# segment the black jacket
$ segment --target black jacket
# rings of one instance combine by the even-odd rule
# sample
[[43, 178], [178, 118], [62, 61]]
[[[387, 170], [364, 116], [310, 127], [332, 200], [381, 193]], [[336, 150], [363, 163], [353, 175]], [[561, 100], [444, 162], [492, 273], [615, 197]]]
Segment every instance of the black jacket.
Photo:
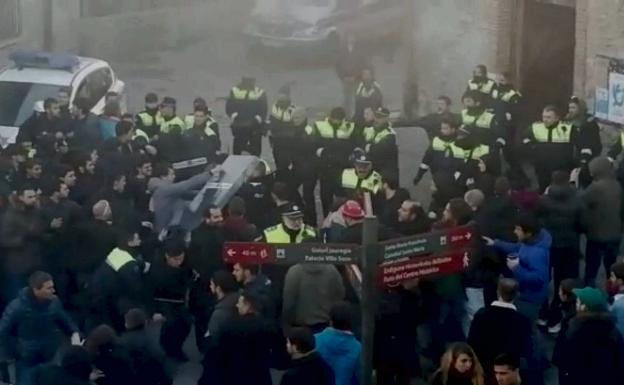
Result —
[[191, 268], [186, 263], [177, 268], [169, 266], [163, 258], [153, 263], [148, 273], [145, 278], [146, 282], [146, 286], [150, 297], [151, 309], [153, 313], [159, 313], [163, 314], [168, 318], [186, 306], [186, 298], [187, 294], [190, 290], [193, 279], [193, 273]]
[[[262, 385], [272, 385], [270, 372], [272, 351], [275, 331], [271, 327], [261, 316], [251, 314], [243, 316], [235, 316], [223, 331], [218, 346], [217, 366], [219, 374], [219, 381], [214, 384], [225, 385], [253, 384]], [[241, 362], [245, 362], [244, 369], [240, 368]]]
[[110, 346], [101, 347], [99, 352], [93, 358], [93, 366], [103, 372], [105, 376], [94, 382], [98, 385], [135, 385], [141, 383], [132, 365], [132, 359], [126, 348], [116, 343]]
[[624, 341], [609, 313], [578, 314], [571, 322], [564, 343], [560, 366], [560, 385], [582, 385], [591, 384], [612, 385], [621, 384], [624, 368]]
[[222, 228], [209, 225], [203, 223], [191, 233], [191, 243], [187, 254], [190, 266], [196, 270], [200, 275], [202, 282], [208, 282], [212, 274], [225, 267], [222, 261], [222, 247], [225, 240]]
[[117, 233], [113, 225], [101, 220], [93, 219], [77, 227], [75, 232], [77, 252], [76, 257], [68, 262], [69, 268], [74, 272], [93, 273], [101, 264], [115, 247], [117, 243]]
[[158, 385], [168, 385], [172, 384], [172, 380], [167, 372], [168, 368], [168, 364], [166, 356], [160, 345], [152, 338], [148, 336], [144, 327], [128, 331], [122, 335], [119, 342], [126, 350], [131, 360], [132, 366], [137, 376], [142, 379], [144, 383]]
[[543, 195], [538, 202], [536, 213], [542, 222], [543, 226], [548, 230], [552, 237], [552, 248], [577, 247], [578, 249], [580, 233], [584, 231], [583, 218], [583, 205], [580, 199], [576, 195], [576, 191], [570, 186], [567, 185], [563, 186], [551, 186], [546, 194]]
[[335, 381], [335, 377], [332, 369], [321, 357], [316, 351], [312, 351], [306, 356], [299, 359], [293, 360], [292, 367], [284, 373], [280, 385], [334, 385]]
[[486, 371], [491, 370], [495, 358], [500, 354], [504, 352], [520, 358], [529, 358], [532, 350], [531, 341], [531, 325], [528, 319], [514, 309], [501, 306], [496, 303], [481, 309], [476, 313], [471, 325], [468, 337], [468, 342], [473, 348], [482, 365]]

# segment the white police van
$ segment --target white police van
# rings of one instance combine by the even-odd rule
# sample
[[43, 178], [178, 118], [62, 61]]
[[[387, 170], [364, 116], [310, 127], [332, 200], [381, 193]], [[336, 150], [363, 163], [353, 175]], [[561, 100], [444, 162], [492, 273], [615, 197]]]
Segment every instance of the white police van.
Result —
[[35, 104], [49, 97], [56, 97], [60, 89], [67, 87], [71, 89], [70, 104], [76, 97], [83, 97], [88, 101], [92, 112], [99, 115], [103, 111], [106, 93], [110, 91], [123, 95], [125, 87], [125, 83], [117, 78], [115, 73], [107, 62], [98, 59], [81, 57], [65, 53], [53, 53], [29, 50], [20, 50], [12, 53], [10, 57], [13, 64], [0, 69], [0, 146], [4, 148], [15, 141], [21, 124], [32, 115]]

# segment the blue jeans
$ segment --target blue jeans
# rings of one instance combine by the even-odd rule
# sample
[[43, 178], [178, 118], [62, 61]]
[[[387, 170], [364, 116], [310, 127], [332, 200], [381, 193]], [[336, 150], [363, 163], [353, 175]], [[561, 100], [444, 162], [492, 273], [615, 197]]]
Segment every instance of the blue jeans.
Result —
[[600, 268], [601, 261], [604, 266], [608, 278], [610, 272], [610, 268], [616, 261], [619, 251], [620, 240], [614, 241], [603, 241], [587, 240], [586, 249], [585, 283], [588, 286], [594, 287], [597, 274]]

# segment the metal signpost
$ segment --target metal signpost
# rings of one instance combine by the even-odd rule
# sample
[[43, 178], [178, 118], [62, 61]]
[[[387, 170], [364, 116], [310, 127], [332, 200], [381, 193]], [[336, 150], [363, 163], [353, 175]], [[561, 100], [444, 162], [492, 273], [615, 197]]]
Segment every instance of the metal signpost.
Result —
[[470, 264], [470, 246], [476, 235], [471, 227], [460, 227], [382, 242], [378, 243], [378, 219], [371, 214], [370, 206], [363, 224], [362, 245], [346, 244], [303, 243], [297, 244], [269, 244], [253, 242], [227, 242], [223, 248], [223, 261], [229, 264], [237, 263], [250, 264], [279, 264], [292, 265], [300, 263], [313, 263], [343, 265], [360, 265], [362, 272], [361, 303], [362, 315], [362, 370], [361, 385], [373, 385], [373, 347], [376, 307], [376, 291], [379, 286], [392, 287], [409, 280], [426, 277], [459, 273]]

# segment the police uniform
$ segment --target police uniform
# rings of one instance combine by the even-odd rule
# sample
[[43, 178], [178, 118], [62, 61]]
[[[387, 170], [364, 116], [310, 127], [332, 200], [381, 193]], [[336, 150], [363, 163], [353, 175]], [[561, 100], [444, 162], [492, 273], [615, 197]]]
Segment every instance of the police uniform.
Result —
[[[219, 130], [219, 126], [216, 120], [212, 117], [210, 113], [206, 115], [207, 120], [204, 126], [206, 135], [216, 135], [218, 138], [220, 134]], [[194, 114], [190, 114], [185, 116], [184, 120], [185, 124], [185, 127], [187, 130], [193, 128], [195, 124]]]
[[178, 128], [182, 131], [186, 130], [186, 123], [182, 119], [177, 116], [175, 116], [168, 118], [162, 117], [160, 128], [160, 133], [167, 134], [172, 132], [174, 128]]
[[147, 110], [147, 109], [137, 114], [136, 119], [136, 131], [142, 131], [148, 135], [150, 139], [159, 133], [162, 125], [163, 120], [159, 110], [158, 109], [151, 111]]
[[454, 144], [455, 136], [449, 137], [435, 136], [425, 154], [421, 163], [417, 174], [414, 180], [414, 185], [418, 184], [426, 172], [429, 171], [434, 174], [440, 171], [447, 171], [453, 173], [459, 169], [464, 159], [464, 150]]
[[488, 79], [482, 82], [478, 82], [473, 79], [469, 79], [467, 86], [467, 90], [480, 92], [483, 96], [483, 102], [484, 106], [490, 106], [492, 102], [495, 90], [496, 90], [497, 86], [494, 80], [488, 78]]
[[[366, 152], [370, 158], [374, 166], [375, 170], [379, 172], [382, 176], [394, 176], [398, 178], [398, 148], [396, 138], [396, 133], [389, 122], [379, 127], [366, 127], [363, 134]], [[387, 117], [389, 113], [386, 109], [380, 108], [376, 113]]]
[[95, 327], [102, 323], [107, 323], [119, 330], [123, 330], [123, 318], [127, 311], [135, 307], [141, 307], [144, 294], [142, 279], [142, 268], [138, 261], [126, 250], [119, 248], [115, 248], [108, 255], [106, 259], [95, 272], [89, 286], [90, 298], [89, 325]]
[[318, 166], [321, 194], [321, 199], [325, 216], [328, 213], [332, 203], [334, 195], [338, 187], [337, 182], [342, 171], [348, 164], [348, 158], [354, 147], [353, 135], [354, 129], [353, 123], [344, 121], [337, 127], [333, 127], [328, 119], [322, 121], [318, 121], [311, 126], [309, 131], [309, 135], [315, 143], [315, 152], [319, 158], [318, 162]]
[[278, 171], [287, 170], [292, 163], [293, 159], [296, 155], [296, 147], [294, 147], [292, 142], [296, 135], [293, 125], [292, 116], [295, 106], [291, 104], [285, 107], [280, 106], [276, 103], [272, 107], [268, 120], [269, 129], [271, 134], [271, 142], [276, 168]]
[[497, 117], [503, 135], [506, 143], [503, 149], [503, 154], [513, 174], [524, 174], [518, 155], [518, 142], [517, 121], [520, 113], [519, 109], [522, 96], [519, 92], [510, 85], [499, 85], [497, 89], [493, 91], [494, 107], [494, 111]]
[[373, 170], [365, 179], [358, 176], [354, 168], [349, 168], [344, 170], [343, 171], [341, 177], [341, 185], [343, 192], [343, 196], [350, 198], [358, 197], [358, 192], [369, 192], [376, 195], [381, 189], [382, 185], [382, 179], [381, 174]]
[[495, 116], [493, 113], [482, 108], [473, 113], [470, 112], [466, 109], [462, 110], [461, 115], [462, 125], [471, 132], [469, 133], [476, 135], [478, 141], [483, 144], [492, 145], [496, 142], [503, 146], [506, 144], [503, 133], [501, 132]]
[[527, 138], [522, 142], [531, 148], [531, 154], [541, 191], [544, 191], [550, 184], [552, 172], [559, 170], [570, 171], [574, 165], [574, 146], [573, 142], [574, 136], [574, 127], [563, 122], [559, 122], [552, 127], [548, 127], [542, 122], [536, 122], [531, 125]]
[[267, 113], [267, 102], [266, 95], [263, 89], [256, 87], [252, 89], [246, 89], [241, 86], [236, 86], [231, 89], [229, 97], [226, 103], [226, 113], [232, 121], [231, 126], [233, 138], [233, 154], [241, 154], [241, 152], [246, 151], [253, 155], [259, 156], [261, 153], [261, 140], [264, 127], [264, 123]]

